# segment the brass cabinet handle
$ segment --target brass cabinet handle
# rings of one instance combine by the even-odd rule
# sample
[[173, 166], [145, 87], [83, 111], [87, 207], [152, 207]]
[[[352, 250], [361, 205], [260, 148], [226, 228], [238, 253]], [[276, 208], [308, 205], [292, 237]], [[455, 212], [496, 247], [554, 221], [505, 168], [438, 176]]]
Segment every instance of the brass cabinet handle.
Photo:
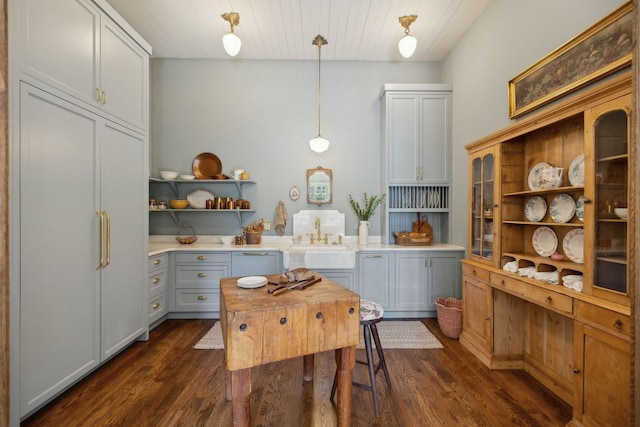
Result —
[[105, 267], [110, 264], [110, 231], [111, 227], [110, 223], [110, 215], [106, 210], [102, 210], [107, 220], [106, 223], [106, 238], [107, 236], [106, 243], [106, 262], [104, 266]]
[[96, 271], [97, 270], [101, 269], [104, 265], [104, 244], [103, 246], [104, 238], [104, 216], [102, 212], [98, 210], [96, 210], [96, 214], [100, 216], [99, 227], [100, 232], [99, 235], [99, 244], [100, 250], [99, 249], [100, 256], [99, 254], [100, 261], [99, 259], [99, 264], [96, 268]]
[[203, 261], [207, 259], [207, 257], [203, 255], [199, 256], [196, 258], [200, 261]]
[[155, 284], [159, 282], [160, 282], [160, 278], [157, 277], [153, 279], [152, 283]]
[[246, 256], [265, 256], [270, 255], [266, 252], [243, 252], [243, 255]]
[[105, 105], [107, 102], [108, 97], [106, 91], [102, 91], [102, 105]]
[[613, 326], [619, 329], [621, 329], [623, 325], [623, 323], [620, 319], [616, 319], [616, 320], [613, 324]]
[[576, 373], [580, 373], [580, 370], [578, 368], [574, 367], [572, 368], [572, 372], [578, 374]]
[[490, 320], [490, 316], [488, 314], [485, 318], [485, 320]]
[[547, 303], [551, 303], [552, 302], [552, 298], [549, 294], [545, 300]]
[[161, 263], [161, 260], [159, 259], [155, 259], [153, 262], [154, 265], [157, 265]]
[[155, 302], [157, 303], [152, 304], [152, 309], [157, 309], [160, 305], [160, 303]]
[[584, 204], [591, 204], [592, 202], [592, 200], [587, 198], [586, 198], [583, 200]]
[[102, 90], [100, 88], [96, 88], [96, 102], [100, 102], [102, 97]]
[[207, 277], [207, 273], [205, 273], [201, 272], [200, 274], [199, 272], [197, 276], [201, 278], [203, 278]]
[[501, 285], [504, 286], [505, 286], [505, 281], [503, 280], [501, 280]]
[[207, 296], [201, 295], [197, 297], [198, 300], [203, 301], [207, 300]]

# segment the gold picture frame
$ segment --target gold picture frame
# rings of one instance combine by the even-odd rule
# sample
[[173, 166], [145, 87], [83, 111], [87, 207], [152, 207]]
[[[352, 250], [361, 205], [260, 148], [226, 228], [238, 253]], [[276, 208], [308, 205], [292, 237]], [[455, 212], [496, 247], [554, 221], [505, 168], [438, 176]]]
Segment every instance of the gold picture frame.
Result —
[[323, 168], [319, 165], [316, 169], [307, 169], [307, 202], [310, 204], [316, 204], [319, 206], [323, 204], [330, 204], [332, 201], [332, 170]]
[[508, 85], [509, 99], [509, 115], [511, 119], [521, 116], [623, 68], [630, 64], [632, 57], [633, 29], [632, 2], [628, 2], [600, 21], [576, 37], [554, 51], [509, 81]]

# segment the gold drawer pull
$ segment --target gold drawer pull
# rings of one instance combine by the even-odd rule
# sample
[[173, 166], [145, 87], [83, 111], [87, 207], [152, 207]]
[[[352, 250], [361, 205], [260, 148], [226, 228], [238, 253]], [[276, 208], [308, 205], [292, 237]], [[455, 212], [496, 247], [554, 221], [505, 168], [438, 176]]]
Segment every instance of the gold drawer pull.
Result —
[[501, 285], [504, 286], [505, 286], [505, 281], [503, 280], [501, 280]]
[[490, 316], [487, 315], [485, 318], [485, 320], [490, 320]]
[[152, 282], [154, 283], [152, 284], [158, 284], [156, 283], [160, 282], [160, 278], [156, 277], [157, 278], [154, 278]]
[[156, 309], [160, 307], [160, 303], [155, 302], [157, 303], [152, 304], [152, 309]]
[[547, 303], [551, 303], [552, 302], [552, 298], [549, 294], [545, 300]]
[[200, 256], [199, 256], [196, 258], [200, 261], [204, 261], [208, 258], [206, 256], [202, 255]]
[[616, 320], [613, 324], [613, 326], [619, 329], [621, 329], [623, 325], [623, 323], [620, 319], [616, 319]]
[[574, 367], [573, 369], [572, 367], [572, 372], [578, 374], [576, 373], [580, 373], [580, 370], [578, 368]]
[[196, 298], [200, 301], [204, 301], [207, 300], [207, 296], [201, 295]]
[[200, 272], [202, 273], [198, 273], [198, 277], [202, 278], [207, 277], [207, 273], [204, 273]]
[[157, 265], [161, 263], [161, 260], [159, 259], [155, 259], [153, 262], [154, 265]]

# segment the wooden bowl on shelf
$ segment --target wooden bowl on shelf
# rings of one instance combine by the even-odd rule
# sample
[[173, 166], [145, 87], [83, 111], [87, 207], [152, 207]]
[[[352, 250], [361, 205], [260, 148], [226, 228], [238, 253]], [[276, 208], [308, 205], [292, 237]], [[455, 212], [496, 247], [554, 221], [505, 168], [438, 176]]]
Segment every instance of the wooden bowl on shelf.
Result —
[[171, 199], [173, 200], [169, 200], [169, 204], [172, 209], [183, 209], [187, 208], [188, 204], [188, 200], [176, 199]]

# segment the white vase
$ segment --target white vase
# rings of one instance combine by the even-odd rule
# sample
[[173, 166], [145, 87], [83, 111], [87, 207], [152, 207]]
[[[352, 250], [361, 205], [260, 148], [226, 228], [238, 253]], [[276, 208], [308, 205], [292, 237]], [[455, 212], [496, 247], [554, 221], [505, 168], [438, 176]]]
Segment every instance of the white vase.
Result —
[[359, 226], [358, 242], [360, 245], [364, 245], [368, 244], [368, 230], [371, 224], [367, 221], [360, 221]]

